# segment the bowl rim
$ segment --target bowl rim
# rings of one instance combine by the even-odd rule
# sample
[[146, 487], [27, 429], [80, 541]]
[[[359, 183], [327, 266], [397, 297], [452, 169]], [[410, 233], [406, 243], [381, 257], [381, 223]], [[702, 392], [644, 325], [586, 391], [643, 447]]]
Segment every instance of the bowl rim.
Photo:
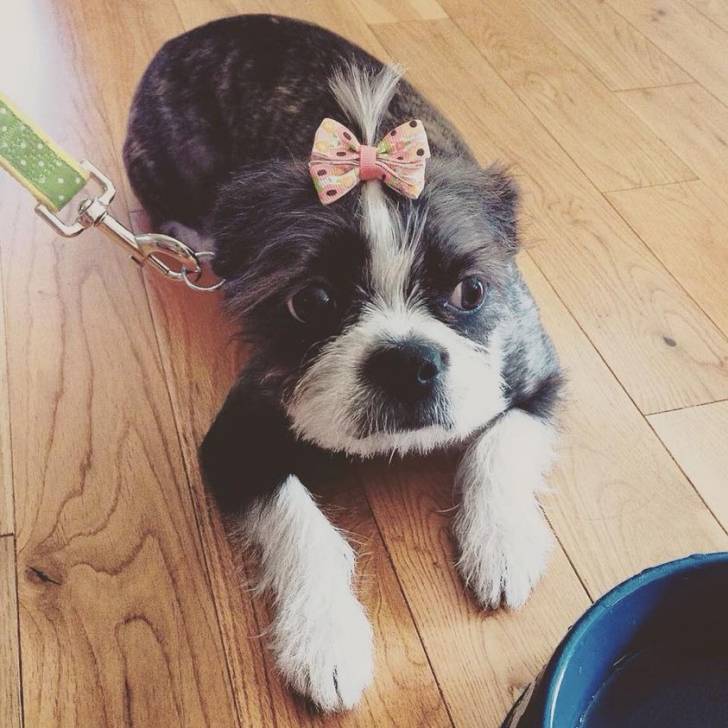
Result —
[[728, 564], [728, 552], [711, 552], [694, 554], [648, 568], [620, 583], [594, 602], [577, 621], [558, 647], [541, 679], [546, 687], [543, 704], [544, 728], [557, 728], [555, 721], [556, 701], [569, 664], [582, 638], [604, 614], [629, 596], [651, 584], [711, 565], [723, 563]]

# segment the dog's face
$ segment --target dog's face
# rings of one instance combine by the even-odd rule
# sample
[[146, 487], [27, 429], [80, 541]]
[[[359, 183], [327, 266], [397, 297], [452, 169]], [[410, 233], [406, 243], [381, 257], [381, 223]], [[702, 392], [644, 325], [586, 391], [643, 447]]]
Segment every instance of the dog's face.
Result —
[[226, 278], [231, 308], [244, 316], [245, 334], [255, 341], [257, 367], [265, 373], [260, 384], [277, 393], [295, 432], [302, 438], [330, 450], [360, 455], [427, 450], [464, 437], [485, 424], [504, 408], [502, 374], [504, 338], [510, 321], [516, 238], [516, 193], [510, 181], [499, 169], [481, 170], [468, 160], [432, 160], [428, 166], [426, 188], [419, 200], [409, 201], [386, 192], [378, 182], [363, 184], [329, 207], [318, 203], [305, 168], [278, 160], [248, 169], [225, 190], [218, 204], [213, 230], [217, 248], [216, 271]]

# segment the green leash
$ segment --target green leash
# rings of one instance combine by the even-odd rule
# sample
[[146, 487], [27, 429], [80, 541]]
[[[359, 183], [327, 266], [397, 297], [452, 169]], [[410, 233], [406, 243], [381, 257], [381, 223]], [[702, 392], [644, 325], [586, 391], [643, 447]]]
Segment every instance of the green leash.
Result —
[[86, 184], [89, 178], [89, 173], [71, 159], [44, 134], [19, 113], [1, 93], [0, 96], [0, 165], [34, 196], [39, 203], [56, 212], [62, 210]]
[[[193, 290], [207, 292], [215, 290], [223, 284], [222, 280], [204, 285], [199, 283], [203, 270], [200, 260], [212, 258], [213, 253], [205, 251], [196, 253], [188, 246], [172, 237], [155, 233], [136, 235], [112, 216], [108, 208], [117, 192], [112, 182], [87, 161], [76, 162], [66, 154], [0, 93], [0, 165], [37, 200], [36, 212], [63, 237], [73, 237], [92, 227], [96, 227], [104, 233], [116, 244], [124, 248], [139, 265], [151, 264], [154, 269], [169, 279], [183, 282]], [[75, 221], [67, 223], [57, 216], [86, 186], [92, 178], [103, 187], [101, 195], [81, 201]], [[170, 258], [178, 264], [173, 268], [168, 264]]]

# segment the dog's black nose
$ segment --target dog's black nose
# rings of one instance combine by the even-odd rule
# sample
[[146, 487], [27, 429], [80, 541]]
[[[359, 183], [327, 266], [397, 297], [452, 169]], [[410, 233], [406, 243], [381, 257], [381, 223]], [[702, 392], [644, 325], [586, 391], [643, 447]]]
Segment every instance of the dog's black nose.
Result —
[[364, 366], [364, 375], [368, 381], [375, 385], [388, 396], [398, 400], [415, 401], [425, 398], [430, 395], [438, 381], [448, 368], [448, 353], [435, 344], [416, 341], [410, 341], [393, 344], [388, 344], [374, 351], [367, 360]]

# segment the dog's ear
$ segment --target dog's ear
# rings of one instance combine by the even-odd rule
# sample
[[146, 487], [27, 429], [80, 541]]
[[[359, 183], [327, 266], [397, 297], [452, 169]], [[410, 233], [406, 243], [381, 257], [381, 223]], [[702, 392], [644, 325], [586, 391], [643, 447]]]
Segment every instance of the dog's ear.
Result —
[[517, 252], [519, 245], [518, 222], [518, 192], [515, 182], [503, 166], [495, 165], [482, 169], [474, 160], [459, 158], [440, 159], [428, 161], [427, 176], [423, 198], [428, 208], [428, 218], [445, 241], [462, 240], [465, 244], [482, 239], [496, 259], [508, 258]]
[[232, 180], [221, 189], [210, 221], [210, 233], [214, 240], [216, 251], [213, 266], [216, 274], [227, 279], [235, 278], [250, 265], [270, 241], [276, 241], [286, 237], [289, 233], [291, 211], [303, 212], [314, 205], [316, 199], [314, 190], [305, 165], [289, 160], [273, 160], [247, 165], [238, 170]]
[[509, 253], [514, 254], [519, 250], [520, 242], [518, 224], [519, 202], [520, 196], [517, 184], [506, 168], [498, 164], [494, 164], [482, 170], [480, 174], [480, 187], [486, 216], [490, 223], [496, 239]]
[[224, 515], [240, 514], [255, 499], [273, 492], [287, 476], [295, 472], [298, 446], [289, 430], [285, 416], [280, 407], [260, 393], [260, 383], [244, 375], [233, 387], [200, 447], [199, 458], [205, 482]]

